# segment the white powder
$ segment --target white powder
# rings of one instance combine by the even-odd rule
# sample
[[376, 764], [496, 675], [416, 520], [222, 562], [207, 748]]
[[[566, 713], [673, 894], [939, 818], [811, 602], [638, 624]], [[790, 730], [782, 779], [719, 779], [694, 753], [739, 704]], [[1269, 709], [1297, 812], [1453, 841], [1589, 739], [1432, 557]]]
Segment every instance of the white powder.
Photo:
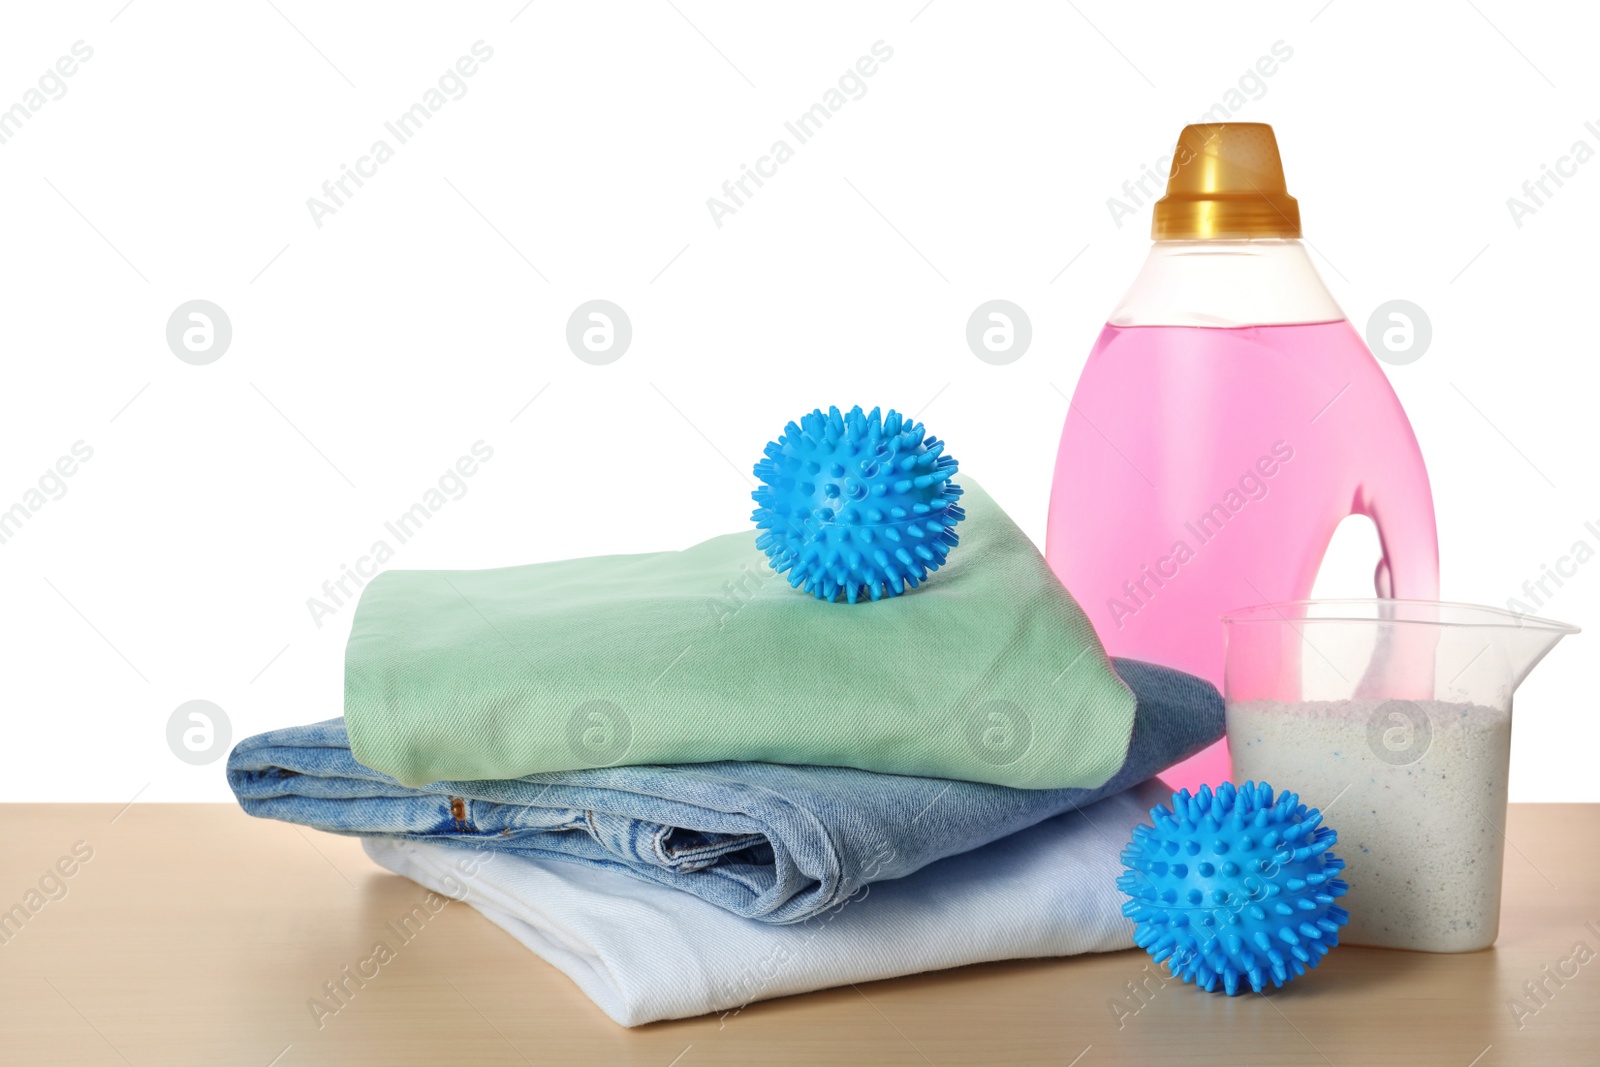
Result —
[[1511, 724], [1509, 710], [1440, 701], [1347, 700], [1297, 703], [1258, 701], [1228, 704], [1226, 725], [1236, 781], [1254, 780], [1299, 793], [1303, 803], [1325, 810], [1324, 822], [1338, 831], [1333, 852], [1347, 862], [1348, 895], [1339, 901], [1352, 915], [1339, 940], [1346, 943], [1439, 952], [1471, 951], [1492, 945], [1498, 930]]

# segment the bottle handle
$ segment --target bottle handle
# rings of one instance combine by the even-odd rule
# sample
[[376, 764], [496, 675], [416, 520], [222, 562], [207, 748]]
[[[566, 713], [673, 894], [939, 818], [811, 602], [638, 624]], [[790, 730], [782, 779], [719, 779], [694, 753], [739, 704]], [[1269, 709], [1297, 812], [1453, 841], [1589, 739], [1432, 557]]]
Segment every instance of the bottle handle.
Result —
[[[1429, 490], [1424, 482], [1420, 495], [1407, 494], [1416, 505], [1399, 515], [1392, 514], [1376, 500], [1363, 510], [1376, 526], [1382, 552], [1374, 573], [1375, 594], [1382, 599], [1437, 600], [1439, 593], [1439, 567], [1436, 529]], [[1393, 627], [1383, 629], [1384, 639], [1375, 650], [1366, 675], [1358, 682], [1354, 696], [1363, 698], [1426, 700], [1435, 696], [1437, 680], [1434, 675], [1436, 631], [1426, 627]]]
[[1394, 599], [1392, 569], [1387, 553], [1382, 553], [1379, 558], [1375, 568], [1373, 583], [1376, 596], [1381, 599]]
[[1375, 596], [1384, 599], [1406, 599], [1437, 600], [1439, 593], [1439, 565], [1437, 535], [1429, 495], [1421, 507], [1406, 515], [1394, 516], [1376, 500], [1364, 511], [1376, 526], [1382, 554], [1374, 571]]

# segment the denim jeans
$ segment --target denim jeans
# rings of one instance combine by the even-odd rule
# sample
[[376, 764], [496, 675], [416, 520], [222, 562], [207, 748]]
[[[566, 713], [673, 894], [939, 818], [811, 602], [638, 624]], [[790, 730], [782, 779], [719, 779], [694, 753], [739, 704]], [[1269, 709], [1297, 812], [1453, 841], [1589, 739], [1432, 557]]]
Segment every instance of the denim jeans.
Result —
[[1125, 790], [1209, 745], [1223, 734], [1223, 700], [1211, 684], [1180, 672], [1128, 660], [1115, 660], [1116, 670], [1138, 697], [1128, 755], [1111, 779], [1094, 789], [1027, 790], [973, 782], [874, 773], [855, 769], [740, 762], [620, 767], [533, 775], [520, 779], [442, 782], [411, 789], [353, 759], [342, 719], [277, 730], [240, 741], [228, 760], [228, 780], [246, 812], [347, 835], [435, 841], [561, 859], [617, 871], [688, 892], [737, 915], [779, 924], [801, 922], [828, 909], [871, 882], [902, 877], [944, 857], [966, 852], [1044, 820]]

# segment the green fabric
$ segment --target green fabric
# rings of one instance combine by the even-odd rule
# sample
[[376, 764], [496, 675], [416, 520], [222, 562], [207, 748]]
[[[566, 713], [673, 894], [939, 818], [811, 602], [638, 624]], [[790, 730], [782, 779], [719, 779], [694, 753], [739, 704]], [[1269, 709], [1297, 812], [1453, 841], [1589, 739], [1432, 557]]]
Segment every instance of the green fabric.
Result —
[[346, 652], [345, 713], [354, 756], [409, 786], [615, 765], [695, 763], [728, 759], [836, 766], [1036, 788], [1098, 787], [1117, 770], [1127, 750], [1136, 699], [1116, 675], [1083, 612], [1065, 591], [1033, 544], [989, 496], [963, 475], [965, 518], [948, 564], [917, 589], [877, 602], [829, 604], [793, 589], [767, 566], [750, 530], [711, 539], [682, 551], [579, 559], [479, 571], [387, 571], [365, 586]]

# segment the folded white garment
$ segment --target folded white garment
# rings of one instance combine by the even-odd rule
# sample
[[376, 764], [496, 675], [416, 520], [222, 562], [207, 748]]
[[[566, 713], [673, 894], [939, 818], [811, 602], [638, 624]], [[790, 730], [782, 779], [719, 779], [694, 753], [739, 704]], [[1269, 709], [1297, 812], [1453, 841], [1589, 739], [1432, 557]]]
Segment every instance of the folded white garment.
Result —
[[872, 884], [836, 907], [797, 925], [774, 925], [741, 918], [695, 896], [609, 870], [553, 860], [396, 839], [363, 839], [365, 850], [378, 864], [441, 894], [465, 901], [572, 979], [613, 1020], [627, 1026], [736, 1008], [759, 999], [994, 960], [1054, 956], [1130, 948], [1134, 925], [1121, 914], [1120, 852], [1151, 807], [1171, 797], [1154, 779], [1083, 809], [1062, 815], [970, 852], [938, 861], [904, 878]]

